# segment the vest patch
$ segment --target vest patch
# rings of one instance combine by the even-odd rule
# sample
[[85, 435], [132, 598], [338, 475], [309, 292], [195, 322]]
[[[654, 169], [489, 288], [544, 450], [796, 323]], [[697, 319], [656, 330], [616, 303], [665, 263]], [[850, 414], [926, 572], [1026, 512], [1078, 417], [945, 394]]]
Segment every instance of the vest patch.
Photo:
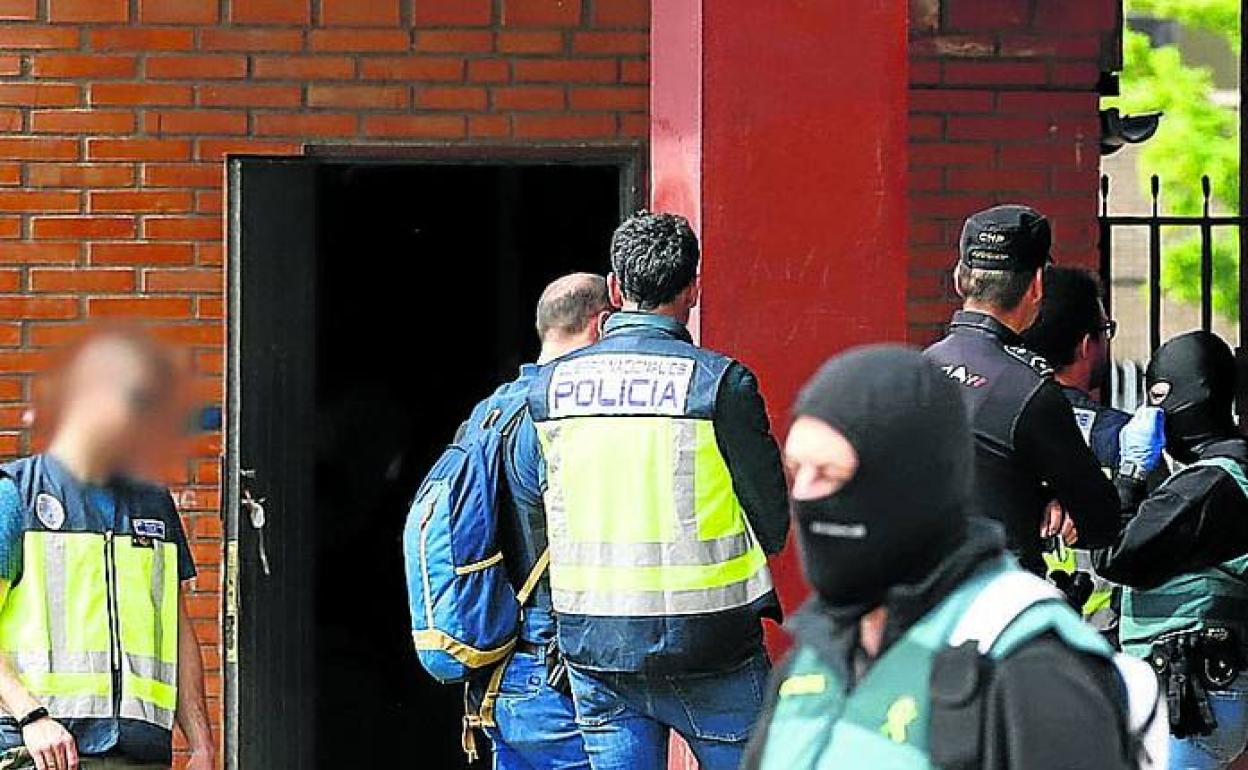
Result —
[[817, 674], [801, 674], [790, 676], [780, 685], [779, 694], [781, 698], [794, 696], [815, 695], [824, 693], [826, 688], [826, 676]]
[[55, 497], [46, 493], [39, 493], [35, 500], [35, 513], [40, 522], [50, 530], [60, 530], [64, 525], [66, 518], [66, 514], [63, 504]]
[[162, 520], [156, 519], [133, 519], [131, 523], [133, 532], [136, 536], [144, 538], [152, 538], [162, 540], [166, 539], [166, 531], [165, 524]]
[[576, 358], [556, 364], [548, 386], [547, 399], [550, 418], [603, 415], [642, 415], [683, 416], [695, 364], [693, 359], [659, 355], [637, 354], [603, 354]]
[[881, 734], [895, 743], [906, 743], [909, 727], [919, 716], [918, 704], [915, 698], [907, 695], [899, 697], [888, 709], [885, 723], [881, 728]]
[[988, 379], [981, 375], [970, 372], [965, 365], [955, 365], [952, 364], [941, 367], [941, 371], [951, 379], [960, 384], [972, 388], [981, 388], [988, 384]]
[[1090, 409], [1078, 408], [1073, 409], [1076, 422], [1084, 439], [1085, 443], [1091, 443], [1091, 436], [1096, 417], [1096, 412]]

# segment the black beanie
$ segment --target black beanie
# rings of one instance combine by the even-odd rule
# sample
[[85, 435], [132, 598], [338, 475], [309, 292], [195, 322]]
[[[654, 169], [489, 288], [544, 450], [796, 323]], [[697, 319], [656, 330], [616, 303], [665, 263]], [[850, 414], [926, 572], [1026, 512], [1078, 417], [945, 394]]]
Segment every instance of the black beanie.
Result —
[[858, 454], [858, 470], [843, 488], [825, 499], [794, 502], [803, 563], [809, 582], [825, 600], [836, 605], [878, 602], [890, 587], [920, 581], [965, 540], [974, 461], [973, 441], [958, 388], [917, 351], [899, 346], [884, 345], [859, 348], [830, 359], [801, 391], [794, 413], [819, 419], [843, 434]]
[[1234, 356], [1226, 342], [1217, 336], [1206, 331], [1193, 331], [1174, 338], [1158, 348], [1145, 371], [1150, 405], [1159, 407], [1164, 411], [1167, 449], [1173, 457], [1184, 463], [1195, 462], [1200, 449], [1213, 442], [1236, 436], [1236, 430], [1232, 414], [1236, 385], [1236, 365]]

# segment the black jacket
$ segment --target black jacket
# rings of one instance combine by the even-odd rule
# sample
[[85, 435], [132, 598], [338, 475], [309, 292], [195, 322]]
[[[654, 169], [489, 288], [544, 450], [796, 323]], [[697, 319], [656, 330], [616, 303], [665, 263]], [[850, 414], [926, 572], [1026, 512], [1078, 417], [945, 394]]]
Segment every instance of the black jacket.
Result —
[[[1064, 770], [1125, 770], [1133, 766], [1122, 740], [1122, 709], [1114, 696], [1121, 688], [1116, 672], [1108, 661], [1072, 650], [1053, 635], [1045, 635], [1027, 644], [995, 665], [985, 697], [983, 770], [1031, 770], [1057, 768]], [[883, 641], [885, 650], [985, 562], [1000, 555], [1004, 543], [997, 525], [973, 519], [966, 543], [945, 560], [921, 585], [894, 588], [885, 602], [889, 614]], [[854, 681], [852, 660], [859, 657], [858, 622], [866, 608], [845, 609], [828, 607], [815, 598], [788, 624], [798, 643], [813, 649], [848, 682]], [[777, 668], [743, 768], [758, 770], [780, 684], [788, 675], [787, 663]]]
[[976, 439], [976, 481], [972, 504], [976, 513], [1004, 523], [1008, 548], [1019, 555], [1024, 568], [1043, 574], [1039, 534], [1047, 504], [1056, 498], [1075, 521], [1083, 547], [1104, 546], [1114, 541], [1119, 525], [1120, 494], [1106, 476], [1080, 433], [1071, 407], [1044, 359], [1024, 348], [1018, 335], [989, 315], [961, 310], [954, 317], [948, 337], [926, 350], [926, 355], [961, 386]]
[[[1109, 580], [1140, 589], [1155, 587], [1176, 576], [1208, 568], [1248, 553], [1248, 501], [1236, 481], [1223, 470], [1215, 467], [1196, 467], [1183, 471], [1142, 501], [1112, 546], [1096, 553], [1094, 560], [1098, 573]], [[1248, 440], [1234, 438], [1208, 445], [1200, 453], [1201, 458], [1228, 457], [1248, 466]], [[1137, 499], [1144, 497], [1143, 485], [1135, 485], [1134, 490]]]

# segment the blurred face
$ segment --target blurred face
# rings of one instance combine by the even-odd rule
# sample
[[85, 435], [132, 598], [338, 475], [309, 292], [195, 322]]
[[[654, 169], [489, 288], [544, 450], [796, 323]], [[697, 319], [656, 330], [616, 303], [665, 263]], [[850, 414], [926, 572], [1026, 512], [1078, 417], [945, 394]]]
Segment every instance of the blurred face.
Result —
[[120, 465], [133, 456], [157, 427], [157, 417], [165, 399], [165, 394], [149, 363], [139, 351], [122, 341], [104, 339], [91, 344], [82, 350], [66, 372], [65, 391], [61, 427], [72, 430], [89, 441], [94, 451]]
[[857, 471], [859, 462], [857, 452], [847, 439], [838, 431], [817, 418], [802, 416], [795, 421], [790, 430], [785, 445], [785, 462], [792, 480], [792, 498], [799, 501], [816, 500], [835, 494], [851, 480]]
[[1090, 362], [1091, 382], [1096, 383], [1101, 382], [1109, 364], [1109, 343], [1116, 329], [1116, 325], [1109, 320], [1102, 305], [1099, 325], [1096, 332], [1087, 337], [1087, 354]]

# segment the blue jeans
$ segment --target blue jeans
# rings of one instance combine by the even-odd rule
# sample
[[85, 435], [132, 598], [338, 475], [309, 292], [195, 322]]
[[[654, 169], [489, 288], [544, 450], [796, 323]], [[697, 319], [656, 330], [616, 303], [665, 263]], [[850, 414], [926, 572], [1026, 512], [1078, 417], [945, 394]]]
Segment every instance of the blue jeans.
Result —
[[1211, 735], [1181, 739], [1170, 738], [1170, 770], [1219, 770], [1226, 768], [1248, 748], [1248, 674], [1241, 674], [1227, 690], [1209, 691], [1209, 703], [1218, 726]]
[[738, 770], [752, 731], [761, 711], [770, 665], [765, 653], [761, 651], [737, 666], [723, 672], [670, 676], [596, 672], [572, 668], [570, 674], [578, 721], [593, 770], [666, 770], [670, 729], [682, 735], [697, 758], [701, 770]]
[[503, 677], [495, 707], [495, 719], [497, 726], [486, 731], [493, 745], [494, 770], [581, 770], [589, 768], [584, 745], [576, 724], [572, 699], [547, 685], [545, 663], [542, 658], [528, 653], [516, 653], [509, 662]]

